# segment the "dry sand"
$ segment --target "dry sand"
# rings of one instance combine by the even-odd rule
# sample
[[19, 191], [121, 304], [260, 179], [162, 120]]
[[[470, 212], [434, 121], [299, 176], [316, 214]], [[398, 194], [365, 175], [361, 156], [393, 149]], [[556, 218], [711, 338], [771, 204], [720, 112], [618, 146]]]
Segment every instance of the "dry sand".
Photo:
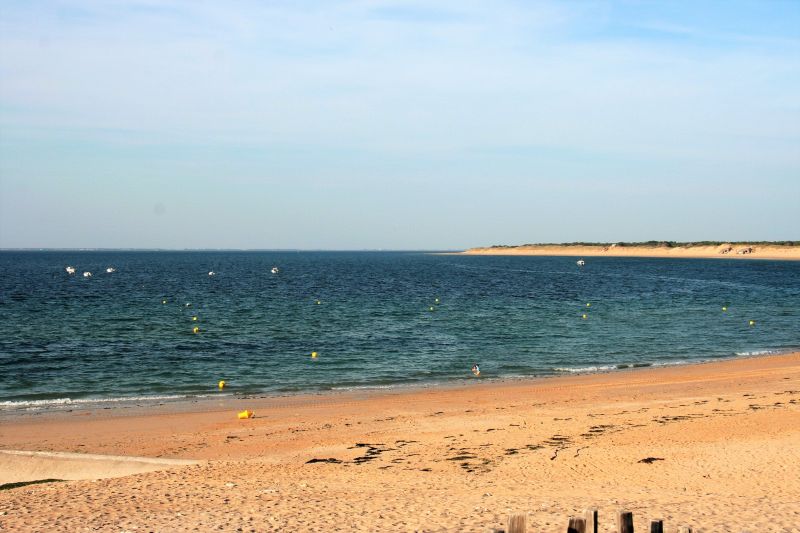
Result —
[[[612, 531], [617, 508], [633, 510], [638, 532], [646, 530], [646, 519], [663, 517], [668, 532], [685, 523], [703, 531], [800, 531], [800, 353], [695, 365], [489, 384], [477, 379], [467, 386], [382, 393], [353, 393], [282, 398], [234, 399], [127, 410], [117, 409], [5, 417], [0, 428], [0, 448], [209, 460], [200, 464], [115, 478], [40, 484], [0, 491], [0, 529], [6, 531], [481, 531], [502, 526], [509, 512], [527, 512], [530, 531], [566, 531], [567, 517], [589, 506], [599, 507], [601, 531]], [[255, 409], [255, 419], [236, 420], [237, 410]]]
[[[473, 248], [460, 253], [464, 255], [506, 255], [595, 257], [599, 256], [616, 257], [704, 258], [747, 259], [791, 260], [800, 260], [800, 246], [792, 246], [748, 244], [724, 244], [717, 246], [677, 246], [673, 247], [643, 246], [585, 246], [562, 244], [564, 245], [532, 245], [501, 247]], [[748, 249], [748, 253], [741, 253]]]

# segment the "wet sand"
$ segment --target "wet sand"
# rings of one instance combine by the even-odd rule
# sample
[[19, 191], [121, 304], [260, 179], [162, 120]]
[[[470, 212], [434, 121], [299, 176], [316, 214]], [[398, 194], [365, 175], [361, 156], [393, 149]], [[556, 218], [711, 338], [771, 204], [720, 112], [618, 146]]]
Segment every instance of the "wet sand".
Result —
[[[0, 491], [0, 529], [11, 531], [211, 531], [482, 531], [503, 525], [509, 513], [527, 513], [531, 531], [565, 531], [568, 517], [591, 505], [599, 508], [601, 529], [611, 531], [617, 508], [633, 510], [637, 530], [644, 530], [650, 517], [664, 518], [667, 532], [685, 524], [706, 531], [800, 531], [800, 353], [692, 365], [488, 384], [477, 379], [464, 386], [387, 392], [351, 393], [274, 398], [217, 400], [134, 409], [103, 409], [5, 417], [0, 426], [0, 449], [62, 452], [200, 460], [195, 466], [165, 465], [163, 470], [119, 477], [112, 467], [100, 479], [43, 483]], [[255, 411], [256, 419], [238, 420], [235, 414], [246, 407]], [[15, 467], [6, 460], [1, 468], [14, 472]]]

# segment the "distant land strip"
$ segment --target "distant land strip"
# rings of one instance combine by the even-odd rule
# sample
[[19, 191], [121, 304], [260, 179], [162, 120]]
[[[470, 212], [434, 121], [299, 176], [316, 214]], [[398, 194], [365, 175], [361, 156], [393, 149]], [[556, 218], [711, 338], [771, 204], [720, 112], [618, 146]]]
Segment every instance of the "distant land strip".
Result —
[[663, 241], [647, 241], [642, 242], [592, 243], [583, 242], [510, 245], [496, 245], [488, 247], [471, 248], [459, 254], [466, 255], [519, 255], [523, 256], [622, 257], [699, 258], [788, 260], [800, 260], [800, 241], [742, 241], [732, 242], [710, 241], [685, 242]]

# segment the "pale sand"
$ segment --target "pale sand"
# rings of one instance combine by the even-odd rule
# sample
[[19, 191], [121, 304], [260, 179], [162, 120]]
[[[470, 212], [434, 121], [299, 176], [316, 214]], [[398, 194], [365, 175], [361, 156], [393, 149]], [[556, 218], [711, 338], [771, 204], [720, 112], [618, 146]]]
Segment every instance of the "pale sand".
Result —
[[[677, 246], [672, 248], [662, 247], [628, 246], [583, 246], [561, 245], [533, 245], [502, 247], [474, 248], [458, 253], [462, 255], [512, 255], [529, 256], [616, 257], [690, 258], [754, 259], [783, 260], [800, 260], [800, 246], [795, 246], [726, 244], [718, 246]], [[745, 254], [737, 253], [747, 248], [751, 248], [752, 252]]]
[[13, 450], [0, 450], [0, 485], [46, 479], [75, 480], [110, 478], [167, 469], [177, 466], [183, 466], [199, 463], [197, 461], [178, 459], [165, 459], [129, 456], [115, 456], [92, 454], [61, 452], [37, 452]]
[[[346, 394], [248, 400], [225, 399], [186, 406], [162, 406], [136, 412], [117, 409], [6, 418], [0, 427], [0, 448], [212, 460], [198, 465], [111, 479], [40, 484], [0, 492], [0, 529], [11, 531], [237, 531], [482, 531], [503, 525], [508, 512], [528, 512], [530, 531], [566, 531], [567, 517], [591, 505], [599, 507], [602, 531], [611, 531], [616, 508], [633, 510], [637, 531], [645, 531], [647, 518], [663, 517], [669, 532], [686, 523], [705, 531], [800, 531], [800, 353], [712, 363], [486, 385], [477, 380], [467, 386], [375, 394]], [[256, 411], [256, 419], [237, 421], [235, 412], [248, 407]], [[305, 463], [312, 458], [334, 458], [342, 463]], [[639, 461], [649, 457], [664, 459], [647, 464]]]

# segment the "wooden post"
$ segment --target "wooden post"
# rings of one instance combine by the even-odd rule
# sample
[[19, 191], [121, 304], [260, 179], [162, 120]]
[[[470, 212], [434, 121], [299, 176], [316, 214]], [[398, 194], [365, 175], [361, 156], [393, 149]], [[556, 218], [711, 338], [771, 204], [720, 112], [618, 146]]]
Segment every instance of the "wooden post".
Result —
[[678, 529], [678, 533], [692, 533], [692, 528], [687, 526], [680, 526]]
[[634, 529], [632, 512], [627, 511], [623, 510], [619, 510], [617, 514], [617, 533], [634, 533]]
[[509, 515], [507, 525], [506, 533], [526, 533], [526, 514], [518, 514], [514, 515]]
[[584, 517], [570, 517], [567, 533], [586, 533], [586, 521]]
[[650, 533], [664, 533], [663, 526], [663, 520], [659, 519], [652, 519], [650, 523]]
[[586, 525], [586, 533], [599, 533], [598, 526], [598, 512], [597, 508], [591, 508], [584, 510], [584, 517]]

